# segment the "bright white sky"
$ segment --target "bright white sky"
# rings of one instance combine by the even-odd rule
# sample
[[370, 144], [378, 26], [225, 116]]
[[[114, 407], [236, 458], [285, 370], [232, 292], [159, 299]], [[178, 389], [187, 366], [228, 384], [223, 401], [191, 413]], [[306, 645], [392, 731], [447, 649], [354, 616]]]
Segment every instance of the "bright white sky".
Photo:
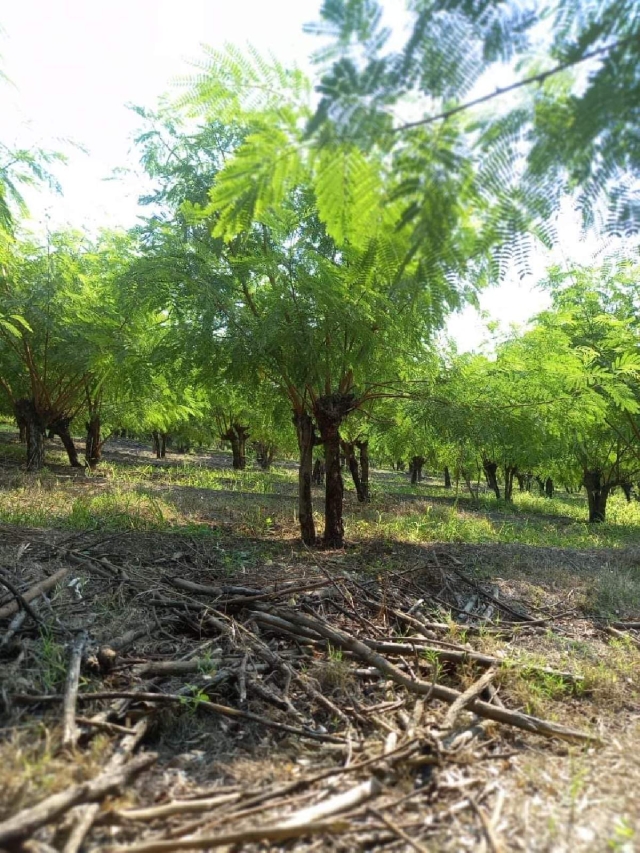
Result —
[[[9, 145], [38, 145], [69, 152], [70, 164], [58, 171], [65, 195], [28, 198], [36, 224], [47, 216], [53, 226], [93, 227], [102, 225], [128, 227], [135, 223], [140, 185], [133, 179], [108, 180], [115, 168], [135, 165], [132, 140], [140, 121], [126, 106], [132, 104], [154, 108], [160, 95], [169, 91], [176, 79], [192, 72], [187, 61], [199, 58], [201, 43], [221, 48], [226, 42], [254, 45], [261, 53], [273, 52], [281, 61], [309, 69], [308, 57], [318, 44], [302, 32], [303, 23], [317, 19], [320, 0], [67, 0], [7, 0], [0, 9], [2, 68], [14, 85], [0, 85], [1, 140]], [[543, 295], [532, 287], [544, 272], [548, 260], [541, 256], [535, 263], [535, 276], [524, 282], [509, 281], [482, 296], [482, 308], [508, 328], [511, 323], [522, 324], [545, 304]], [[478, 347], [486, 336], [484, 323], [472, 308], [452, 318], [448, 329], [462, 350]], [[584, 249], [577, 246], [577, 231], [569, 219], [563, 231], [563, 255], [586, 258]], [[405, 5], [399, 0], [387, 0], [390, 20]], [[69, 139], [87, 149], [88, 155], [69, 148], [62, 140]]]

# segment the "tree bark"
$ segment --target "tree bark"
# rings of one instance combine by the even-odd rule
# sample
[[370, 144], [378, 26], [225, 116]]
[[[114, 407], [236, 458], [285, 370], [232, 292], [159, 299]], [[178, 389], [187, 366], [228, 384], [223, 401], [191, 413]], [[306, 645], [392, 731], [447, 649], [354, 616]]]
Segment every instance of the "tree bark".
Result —
[[445, 488], [449, 489], [452, 487], [451, 478], [448, 466], [444, 466], [444, 484]]
[[545, 482], [545, 496], [550, 499], [553, 498], [554, 490], [554, 486], [553, 481], [549, 476]]
[[514, 475], [516, 479], [518, 484], [518, 488], [520, 492], [525, 492], [525, 475], [520, 473], [521, 472], [516, 471]]
[[23, 416], [18, 409], [18, 405], [16, 404], [14, 413], [19, 432], [19, 439], [20, 443], [26, 443], [27, 439], [27, 422]]
[[153, 445], [154, 451], [156, 455], [156, 458], [161, 459], [161, 450], [160, 433], [154, 430], [152, 433]]
[[256, 455], [256, 460], [263, 471], [264, 470], [269, 470], [271, 466], [275, 452], [275, 446], [271, 443], [261, 441], [255, 443]]
[[302, 541], [309, 546], [316, 544], [316, 533], [313, 515], [312, 498], [312, 483], [313, 449], [316, 442], [312, 417], [305, 413], [294, 413], [293, 422], [296, 428], [299, 450], [298, 497], [298, 514]]
[[86, 434], [85, 457], [87, 464], [91, 470], [95, 470], [101, 459], [102, 444], [101, 439], [101, 423], [99, 414], [93, 414], [86, 424]]
[[483, 459], [483, 469], [487, 480], [487, 484], [493, 491], [497, 499], [501, 498], [500, 491], [497, 480], [497, 463], [491, 461], [487, 459]]
[[336, 393], [318, 398], [314, 405], [314, 413], [325, 452], [326, 479], [325, 486], [325, 528], [323, 538], [323, 545], [328, 548], [342, 548], [344, 544], [343, 501], [344, 488], [341, 474], [340, 459], [340, 438], [339, 427], [346, 416], [354, 407], [355, 397], [351, 394]]
[[359, 451], [360, 474], [363, 497], [364, 502], [370, 502], [369, 471], [369, 448], [368, 439], [356, 441], [355, 444]]
[[57, 435], [60, 439], [68, 455], [70, 465], [73, 467], [84, 467], [79, 460], [77, 451], [70, 432], [70, 426], [71, 418], [61, 415], [51, 420], [48, 425], [49, 435], [51, 437]]
[[633, 486], [631, 482], [625, 481], [620, 484], [625, 497], [627, 503], [631, 503], [632, 497], [632, 492]]
[[603, 523], [606, 519], [606, 506], [608, 497], [612, 486], [604, 483], [602, 473], [598, 468], [592, 470], [585, 470], [583, 478], [583, 484], [586, 488], [588, 500], [589, 518], [589, 523]]
[[16, 401], [15, 408], [25, 426], [27, 451], [26, 468], [29, 471], [41, 470], [44, 466], [44, 442], [46, 425], [40, 417], [33, 399], [24, 398]]

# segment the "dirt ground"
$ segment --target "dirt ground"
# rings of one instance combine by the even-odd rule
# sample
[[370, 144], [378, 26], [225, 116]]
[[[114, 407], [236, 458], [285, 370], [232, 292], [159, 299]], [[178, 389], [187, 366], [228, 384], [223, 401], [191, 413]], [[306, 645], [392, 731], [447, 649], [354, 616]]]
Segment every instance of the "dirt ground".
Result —
[[[344, 552], [311, 551], [298, 544], [294, 526], [243, 524], [253, 505], [290, 497], [239, 494], [195, 488], [212, 505], [207, 529], [128, 530], [0, 523], [0, 601], [0, 678], [2, 705], [0, 755], [0, 849], [141, 851], [187, 849], [633, 851], [640, 848], [640, 614], [624, 608], [625, 594], [618, 594], [614, 616], [596, 610], [606, 578], [640, 577], [640, 545], [607, 549], [544, 548], [514, 544], [413, 543], [386, 537], [353, 538]], [[54, 467], [69, 500], [97, 484]], [[66, 716], [75, 648], [81, 656], [77, 702]], [[139, 464], [141, 448], [122, 443], [113, 451], [117, 464]], [[6, 458], [0, 470], [0, 490], [15, 489], [17, 464]], [[95, 794], [83, 783], [120, 772], [123, 777]], [[50, 577], [58, 581], [25, 604], [16, 600]], [[475, 687], [477, 691], [451, 713], [454, 696]], [[228, 463], [223, 454], [207, 463], [218, 468]], [[71, 798], [56, 811], [56, 794]], [[178, 486], [157, 486], [162, 495]]]

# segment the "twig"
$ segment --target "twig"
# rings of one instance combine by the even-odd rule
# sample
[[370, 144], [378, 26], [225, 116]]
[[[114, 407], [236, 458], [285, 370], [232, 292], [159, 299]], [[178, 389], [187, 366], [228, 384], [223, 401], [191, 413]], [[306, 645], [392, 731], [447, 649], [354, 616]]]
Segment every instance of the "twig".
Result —
[[33, 807], [21, 811], [16, 815], [0, 823], [0, 846], [9, 846], [26, 837], [48, 823], [55, 820], [74, 806], [84, 802], [93, 802], [101, 799], [108, 794], [116, 792], [136, 775], [151, 766], [156, 760], [157, 756], [151, 752], [133, 759], [122, 767], [113, 770], [109, 770], [92, 780], [75, 785], [61, 792], [48, 797]]
[[27, 615], [26, 610], [19, 610], [10, 623], [6, 632], [0, 641], [0, 649], [6, 648], [10, 643], [12, 639], [21, 627]]
[[315, 823], [336, 814], [359, 805], [363, 802], [378, 794], [382, 789], [382, 785], [377, 778], [373, 777], [346, 791], [336, 795], [299, 811], [295, 813], [279, 825], [286, 827], [302, 827], [306, 825]]
[[446, 731], [453, 729], [459, 715], [466, 706], [475, 698], [479, 696], [495, 677], [497, 673], [497, 669], [493, 668], [486, 671], [481, 678], [476, 681], [465, 691], [458, 697], [450, 707], [446, 715], [441, 728]]
[[87, 638], [86, 632], [81, 632], [76, 638], [72, 646], [64, 696], [63, 711], [63, 725], [62, 748], [65, 749], [74, 747], [80, 734], [76, 722], [76, 706], [82, 657]]
[[128, 821], [148, 821], [180, 814], [205, 812], [217, 806], [236, 801], [242, 796], [241, 792], [235, 792], [206, 798], [172, 802], [153, 807], [121, 810], [111, 812], [109, 816]]
[[411, 848], [419, 853], [429, 853], [428, 850], [413, 839], [400, 827], [392, 821], [381, 812], [373, 808], [369, 808], [368, 811], [396, 835], [408, 844]]
[[[70, 572], [70, 567], [60, 569], [51, 576], [40, 582], [29, 589], [22, 594], [21, 600], [28, 603], [39, 597], [43, 593], [48, 591], [54, 587]], [[3, 619], [16, 613], [20, 606], [18, 601], [12, 601], [0, 608], [0, 619]]]
[[492, 853], [503, 853], [504, 848], [497, 837], [493, 825], [483, 810], [474, 798], [470, 796], [469, 801], [473, 810], [479, 818], [483, 828], [483, 831], [489, 847]]

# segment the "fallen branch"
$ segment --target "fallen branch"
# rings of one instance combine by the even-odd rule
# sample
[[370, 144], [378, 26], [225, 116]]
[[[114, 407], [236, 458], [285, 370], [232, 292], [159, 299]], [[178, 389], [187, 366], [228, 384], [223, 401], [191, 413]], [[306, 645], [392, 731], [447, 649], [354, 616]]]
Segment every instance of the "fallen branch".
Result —
[[333, 822], [329, 821], [301, 826], [274, 826], [243, 830], [215, 836], [190, 837], [164, 841], [160, 840], [126, 846], [104, 848], [104, 853], [168, 853], [179, 850], [199, 850], [220, 847], [247, 844], [260, 841], [269, 842], [279, 842], [323, 833], [332, 834], [343, 834], [352, 830], [352, 824], [343, 820], [338, 820]]
[[[333, 628], [317, 619], [306, 616], [295, 611], [286, 611], [285, 618], [291, 622], [313, 630], [330, 641], [335, 646], [351, 651], [357, 656], [382, 672], [394, 681], [413, 693], [431, 696], [452, 705], [462, 694], [456, 690], [436, 684], [410, 678], [379, 654], [368, 648], [365, 644], [348, 634]], [[556, 737], [570, 742], [585, 743], [600, 743], [597, 737], [519, 712], [509, 711], [474, 698], [468, 707], [477, 715], [547, 737]]]
[[356, 806], [376, 795], [382, 790], [382, 784], [374, 777], [373, 777], [348, 790], [299, 811], [279, 824], [283, 827], [303, 827]]
[[[192, 698], [185, 695], [127, 691], [105, 691], [90, 693], [78, 693], [78, 701], [91, 701], [120, 698], [152, 703], [162, 703], [192, 706], [226, 717], [244, 719], [264, 725], [264, 726], [299, 736], [329, 743], [344, 745], [345, 741], [341, 738], [306, 728], [293, 727], [286, 724], [277, 722], [253, 713], [214, 703], [197, 697]], [[21, 704], [34, 704], [43, 702], [47, 703], [60, 701], [63, 697], [59, 694], [43, 695], [13, 694], [11, 698]]]
[[156, 760], [157, 756], [151, 752], [133, 759], [125, 765], [114, 770], [109, 770], [92, 780], [75, 785], [61, 792], [48, 797], [33, 807], [21, 811], [16, 815], [0, 823], [0, 847], [11, 845], [28, 836], [41, 827], [57, 819], [71, 808], [81, 803], [88, 803], [103, 799], [107, 795], [116, 792], [138, 774], [152, 765]]

